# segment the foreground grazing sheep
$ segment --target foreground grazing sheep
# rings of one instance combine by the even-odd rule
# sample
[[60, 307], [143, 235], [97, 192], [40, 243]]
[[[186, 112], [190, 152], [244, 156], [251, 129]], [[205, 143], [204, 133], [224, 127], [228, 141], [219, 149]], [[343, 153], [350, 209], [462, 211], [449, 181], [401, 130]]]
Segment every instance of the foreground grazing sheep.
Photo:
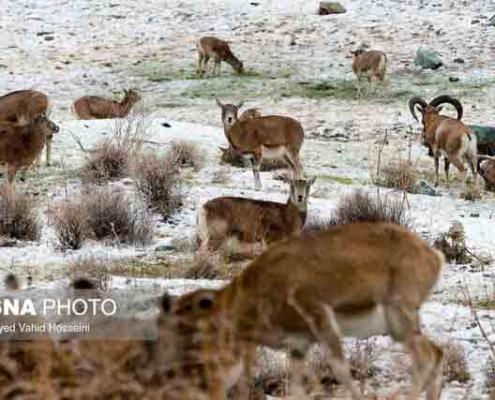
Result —
[[209, 60], [212, 58], [214, 62], [210, 75], [220, 75], [221, 69], [221, 61], [228, 63], [238, 74], [242, 74], [244, 71], [243, 63], [233, 54], [227, 42], [226, 42], [215, 37], [205, 36], [196, 41], [196, 47], [198, 55], [197, 72], [198, 75], [203, 75], [206, 71]]
[[59, 127], [51, 121], [44, 115], [40, 115], [20, 127], [18, 123], [6, 122], [0, 122], [0, 172], [8, 172], [8, 184], [7, 188], [9, 191], [13, 190], [15, 176], [18, 170], [23, 167], [30, 167], [42, 151], [47, 137], [59, 131]]
[[[50, 104], [48, 96], [41, 92], [32, 90], [22, 90], [12, 92], [0, 97], [0, 121], [6, 121], [16, 123], [20, 126], [27, 124], [30, 120], [35, 118], [40, 115], [48, 115], [50, 107]], [[46, 137], [46, 165], [51, 166], [51, 154], [52, 136], [51, 134]], [[40, 152], [37, 161], [37, 166], [41, 165], [41, 158], [42, 152]]]
[[[464, 124], [461, 120], [463, 113], [463, 109], [459, 100], [446, 95], [435, 97], [429, 104], [423, 99], [419, 97], [413, 97], [409, 102], [409, 109], [414, 119], [418, 121], [415, 111], [416, 109], [421, 113], [423, 126], [422, 137], [423, 143], [430, 148], [435, 160], [435, 186], [438, 186], [438, 177], [439, 161], [440, 155], [444, 154], [445, 172], [448, 187], [450, 187], [449, 178], [449, 171], [450, 163], [454, 164], [462, 175], [463, 189], [466, 187], [467, 172], [464, 166], [466, 160], [472, 171], [475, 187], [478, 187], [477, 176], [477, 143], [476, 136], [471, 128]], [[458, 114], [457, 119], [452, 118], [448, 116], [440, 115], [442, 108], [442, 104], [452, 104], [456, 109]]]
[[[259, 175], [260, 166], [263, 158], [274, 158], [281, 159], [292, 169], [294, 180], [302, 176], [302, 166], [299, 159], [299, 152], [304, 139], [304, 130], [299, 122], [289, 117], [277, 116], [263, 116], [261, 117], [240, 119], [232, 124], [227, 120], [227, 124], [224, 122], [224, 132], [232, 151], [250, 160], [252, 164], [255, 187], [256, 191], [261, 189], [261, 183]], [[217, 98], [217, 104], [222, 110], [222, 121], [225, 113], [225, 106]]]
[[197, 235], [201, 242], [203, 248], [211, 248], [216, 249], [224, 245], [229, 252], [247, 255], [252, 255], [261, 249], [274, 242], [299, 234], [306, 220], [308, 199], [311, 187], [316, 178], [309, 180], [293, 180], [287, 177], [287, 182], [290, 186], [290, 195], [286, 204], [274, 202], [235, 197], [220, 197], [209, 201], [199, 210], [197, 218]]
[[[338, 380], [349, 390], [354, 400], [363, 398], [353, 383], [342, 345], [343, 337], [367, 338], [372, 336], [388, 334], [396, 341], [404, 344], [413, 357], [413, 387], [409, 398], [416, 399], [426, 390], [426, 400], [439, 400], [442, 387], [442, 350], [421, 333], [419, 310], [429, 296], [439, 277], [443, 264], [443, 256], [417, 235], [398, 225], [362, 223], [338, 226], [306, 237], [288, 239], [272, 246], [252, 262], [230, 283], [218, 290], [198, 290], [171, 301], [170, 314], [180, 316], [187, 333], [196, 329], [206, 354], [214, 355], [229, 351], [240, 358], [237, 364], [231, 364], [224, 374], [224, 391], [240, 377], [248, 379], [252, 376], [255, 345], [263, 345], [278, 348], [289, 348], [291, 360], [291, 393], [299, 394], [305, 357], [311, 344], [318, 341], [330, 350], [329, 362]], [[226, 398], [217, 392], [215, 399]]]
[[353, 66], [353, 71], [359, 82], [365, 75], [370, 83], [374, 76], [381, 82], [385, 81], [388, 60], [386, 54], [383, 52], [374, 50], [366, 51], [362, 48], [350, 53], [354, 55]]
[[96, 119], [124, 118], [128, 115], [131, 109], [141, 98], [137, 92], [131, 89], [127, 90], [124, 90], [124, 98], [120, 103], [116, 101], [97, 96], [85, 96], [76, 100], [73, 105], [73, 111], [79, 119], [85, 120]]

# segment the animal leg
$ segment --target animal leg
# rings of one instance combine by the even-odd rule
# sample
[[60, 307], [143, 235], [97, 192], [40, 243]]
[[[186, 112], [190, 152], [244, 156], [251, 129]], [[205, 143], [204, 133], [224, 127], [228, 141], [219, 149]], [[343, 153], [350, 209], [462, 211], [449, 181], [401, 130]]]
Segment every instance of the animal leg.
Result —
[[425, 390], [427, 391], [426, 400], [439, 400], [442, 387], [442, 363], [443, 353], [441, 349], [427, 338], [420, 333], [420, 327], [419, 316], [416, 310], [411, 311], [396, 305], [389, 305], [386, 309], [386, 315], [391, 335], [395, 341], [403, 342], [412, 355], [413, 361], [413, 386], [409, 398], [412, 400], [419, 400], [421, 393]]
[[255, 190], [261, 190], [262, 187], [260, 179], [260, 167], [262, 159], [261, 155], [259, 155], [253, 154], [253, 155], [250, 160], [251, 160], [253, 172], [255, 186]]
[[323, 314], [317, 325], [317, 330], [325, 344], [330, 351], [330, 356], [329, 363], [338, 381], [344, 385], [351, 394], [353, 400], [360, 400], [362, 397], [355, 385], [353, 383], [349, 365], [345, 357], [342, 345], [342, 339], [337, 321], [333, 310], [328, 306], [324, 306]]
[[292, 154], [289, 152], [285, 152], [284, 156], [284, 160], [289, 166], [292, 170], [293, 174], [293, 179], [301, 179], [303, 175], [303, 168], [298, 155], [296, 154]]
[[448, 187], [450, 187], [449, 179], [449, 175], [450, 161], [448, 157], [444, 157], [444, 169], [446, 178], [447, 186]]
[[46, 141], [46, 166], [51, 166], [51, 158], [52, 142], [53, 138], [51, 134], [50, 136], [47, 136]]
[[450, 159], [452, 164], [458, 169], [461, 175], [462, 185], [462, 189], [465, 189], [466, 185], [467, 175], [467, 171], [463, 163], [462, 159], [459, 158], [461, 157], [455, 156]]
[[220, 76], [221, 74], [221, 61], [219, 60], [218, 59], [216, 63], [217, 71], [217, 76]]
[[435, 167], [435, 187], [438, 187], [439, 181], [438, 171], [439, 169], [439, 155], [436, 151], [434, 155]]
[[203, 75], [202, 64], [203, 64], [204, 56], [203, 54], [199, 54], [197, 62], [197, 68], [196, 73], [201, 76]]
[[473, 177], [473, 184], [476, 189], [478, 189], [479, 185], [478, 184], [478, 170], [477, 168], [476, 161], [472, 159], [469, 159], [468, 161]]
[[14, 169], [10, 169], [12, 170], [8, 170], [7, 174], [8, 178], [7, 189], [7, 194], [13, 194], [14, 192], [15, 176], [17, 171]]
[[203, 72], [207, 75], [209, 76], [212, 75], [208, 72], [208, 68], [210, 57], [206, 55], [204, 57], [203, 68]]

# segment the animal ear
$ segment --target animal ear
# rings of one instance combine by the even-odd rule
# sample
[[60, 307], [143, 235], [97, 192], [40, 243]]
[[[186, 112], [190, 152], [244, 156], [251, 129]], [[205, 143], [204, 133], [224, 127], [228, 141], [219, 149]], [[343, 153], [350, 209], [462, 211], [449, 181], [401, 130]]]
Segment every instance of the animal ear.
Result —
[[216, 102], [219, 107], [223, 109], [224, 107], [224, 106], [218, 98], [216, 98]]
[[241, 101], [237, 106], [237, 109], [239, 109], [243, 106], [244, 102], [245, 101]]
[[171, 310], [172, 310], [173, 302], [172, 296], [165, 292], [160, 298], [159, 301], [159, 305], [160, 311], [164, 314], [170, 314]]
[[307, 187], [310, 188], [314, 183], [317, 177], [315, 175], [314, 177], [310, 179], [307, 183]]

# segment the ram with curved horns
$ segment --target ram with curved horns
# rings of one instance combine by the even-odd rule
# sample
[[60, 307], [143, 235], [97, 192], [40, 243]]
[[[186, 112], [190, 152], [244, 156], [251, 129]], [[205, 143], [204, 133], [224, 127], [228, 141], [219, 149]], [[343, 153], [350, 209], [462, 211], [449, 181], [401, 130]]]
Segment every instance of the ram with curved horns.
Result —
[[[463, 182], [463, 190], [466, 186], [467, 170], [464, 165], [466, 160], [472, 172], [474, 181], [474, 186], [478, 188], [477, 169], [477, 140], [473, 130], [461, 121], [463, 114], [463, 108], [459, 100], [447, 95], [441, 95], [432, 100], [429, 104], [422, 97], [413, 97], [409, 102], [409, 108], [414, 119], [418, 121], [416, 110], [421, 113], [423, 126], [422, 137], [423, 144], [429, 147], [435, 160], [435, 186], [438, 186], [438, 172], [440, 155], [444, 156], [445, 173], [447, 184], [449, 188], [449, 168], [451, 163], [454, 164], [461, 174]], [[455, 107], [457, 111], [457, 119], [440, 114], [443, 104], [449, 104]]]

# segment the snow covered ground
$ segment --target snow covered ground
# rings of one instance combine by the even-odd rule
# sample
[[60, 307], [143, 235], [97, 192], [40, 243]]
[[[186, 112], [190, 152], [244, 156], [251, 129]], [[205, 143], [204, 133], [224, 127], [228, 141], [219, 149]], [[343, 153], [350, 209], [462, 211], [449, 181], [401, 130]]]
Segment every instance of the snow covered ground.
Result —
[[[20, 0], [5, 8], [0, 24], [4, 33], [0, 39], [0, 83], [4, 92], [28, 88], [44, 91], [52, 98], [52, 117], [62, 127], [53, 144], [54, 167], [43, 167], [16, 186], [20, 192], [38, 194], [40, 216], [44, 224], [41, 240], [9, 248], [0, 248], [0, 276], [12, 270], [22, 277], [33, 276], [31, 291], [67, 286], [65, 270], [72, 261], [91, 256], [108, 260], [145, 260], [164, 255], [159, 246], [170, 244], [174, 238], [194, 236], [195, 212], [206, 200], [227, 194], [281, 201], [287, 198], [286, 184], [273, 178], [273, 172], [262, 172], [263, 191], [254, 191], [251, 171], [219, 165], [219, 146], [226, 145], [215, 97], [228, 101], [246, 100], [246, 107], [259, 106], [262, 112], [289, 115], [300, 120], [308, 136], [301, 153], [307, 176], [318, 176], [309, 205], [309, 219], [332, 214], [340, 196], [357, 188], [374, 191], [369, 175], [374, 168], [379, 141], [388, 130], [388, 145], [384, 147], [384, 161], [408, 152], [408, 131], [419, 132], [405, 105], [410, 94], [420, 94], [429, 99], [445, 91], [459, 96], [464, 104], [466, 122], [495, 123], [492, 106], [495, 95], [492, 84], [495, 70], [494, 31], [485, 24], [495, 10], [493, 2], [366, 0], [344, 2], [349, 12], [341, 16], [322, 17], [314, 16], [318, 1], [298, 1], [184, 0], [173, 2], [163, 0], [104, 2], [89, 0], [82, 2], [51, 0], [36, 2]], [[85, 158], [72, 136], [76, 134], [88, 150], [112, 134], [114, 121], [76, 121], [70, 111], [72, 101], [83, 94], [119, 94], [126, 86], [141, 89], [144, 106], [151, 111], [151, 123], [144, 150], [166, 151], [172, 140], [188, 140], [199, 144], [206, 154], [206, 165], [188, 179], [186, 204], [171, 224], [157, 222], [154, 243], [146, 248], [88, 243], [79, 251], [59, 252], [50, 221], [51, 206], [69, 196], [76, 196], [81, 188], [79, 171]], [[483, 369], [490, 352], [464, 302], [461, 286], [466, 284], [472, 296], [481, 299], [495, 296], [493, 263], [487, 266], [446, 266], [440, 284], [422, 312], [425, 331], [440, 341], [462, 344], [474, 379], [468, 384], [447, 383], [445, 399], [486, 398]], [[495, 195], [485, 192], [481, 201], [468, 202], [459, 198], [459, 181], [455, 182], [450, 193], [442, 182], [442, 196], [408, 195], [412, 228], [431, 240], [457, 220], [464, 226], [468, 248], [476, 255], [495, 256]], [[194, 39], [209, 33], [230, 40], [235, 51], [253, 74], [243, 78], [233, 76], [228, 66], [223, 67], [223, 76], [206, 81], [194, 76], [195, 58]], [[346, 91], [353, 80], [349, 52], [363, 42], [387, 52], [391, 63], [389, 85], [359, 99]], [[150, 296], [169, 290], [176, 294], [199, 286], [223, 284], [219, 282], [173, 280], [114, 276], [111, 282], [112, 290], [131, 290], [136, 286], [149, 288]], [[427, 44], [443, 53], [446, 66], [438, 72], [419, 72], [411, 66], [418, 44]], [[380, 366], [390, 369], [384, 385], [390, 393], [397, 381], [399, 386], [409, 384], [391, 370], [390, 360], [396, 351], [385, 339], [379, 341]], [[431, 182], [434, 164], [413, 135], [411, 154], [420, 175]], [[333, 96], [304, 91], [302, 83], [328, 81], [345, 90]], [[494, 311], [480, 310], [480, 316], [493, 343], [495, 336], [490, 324]], [[211, 181], [221, 170], [229, 177], [224, 184]], [[129, 178], [111, 185], [133, 187]], [[450, 76], [460, 77], [460, 83], [449, 83]], [[452, 63], [460, 56], [464, 64]]]

